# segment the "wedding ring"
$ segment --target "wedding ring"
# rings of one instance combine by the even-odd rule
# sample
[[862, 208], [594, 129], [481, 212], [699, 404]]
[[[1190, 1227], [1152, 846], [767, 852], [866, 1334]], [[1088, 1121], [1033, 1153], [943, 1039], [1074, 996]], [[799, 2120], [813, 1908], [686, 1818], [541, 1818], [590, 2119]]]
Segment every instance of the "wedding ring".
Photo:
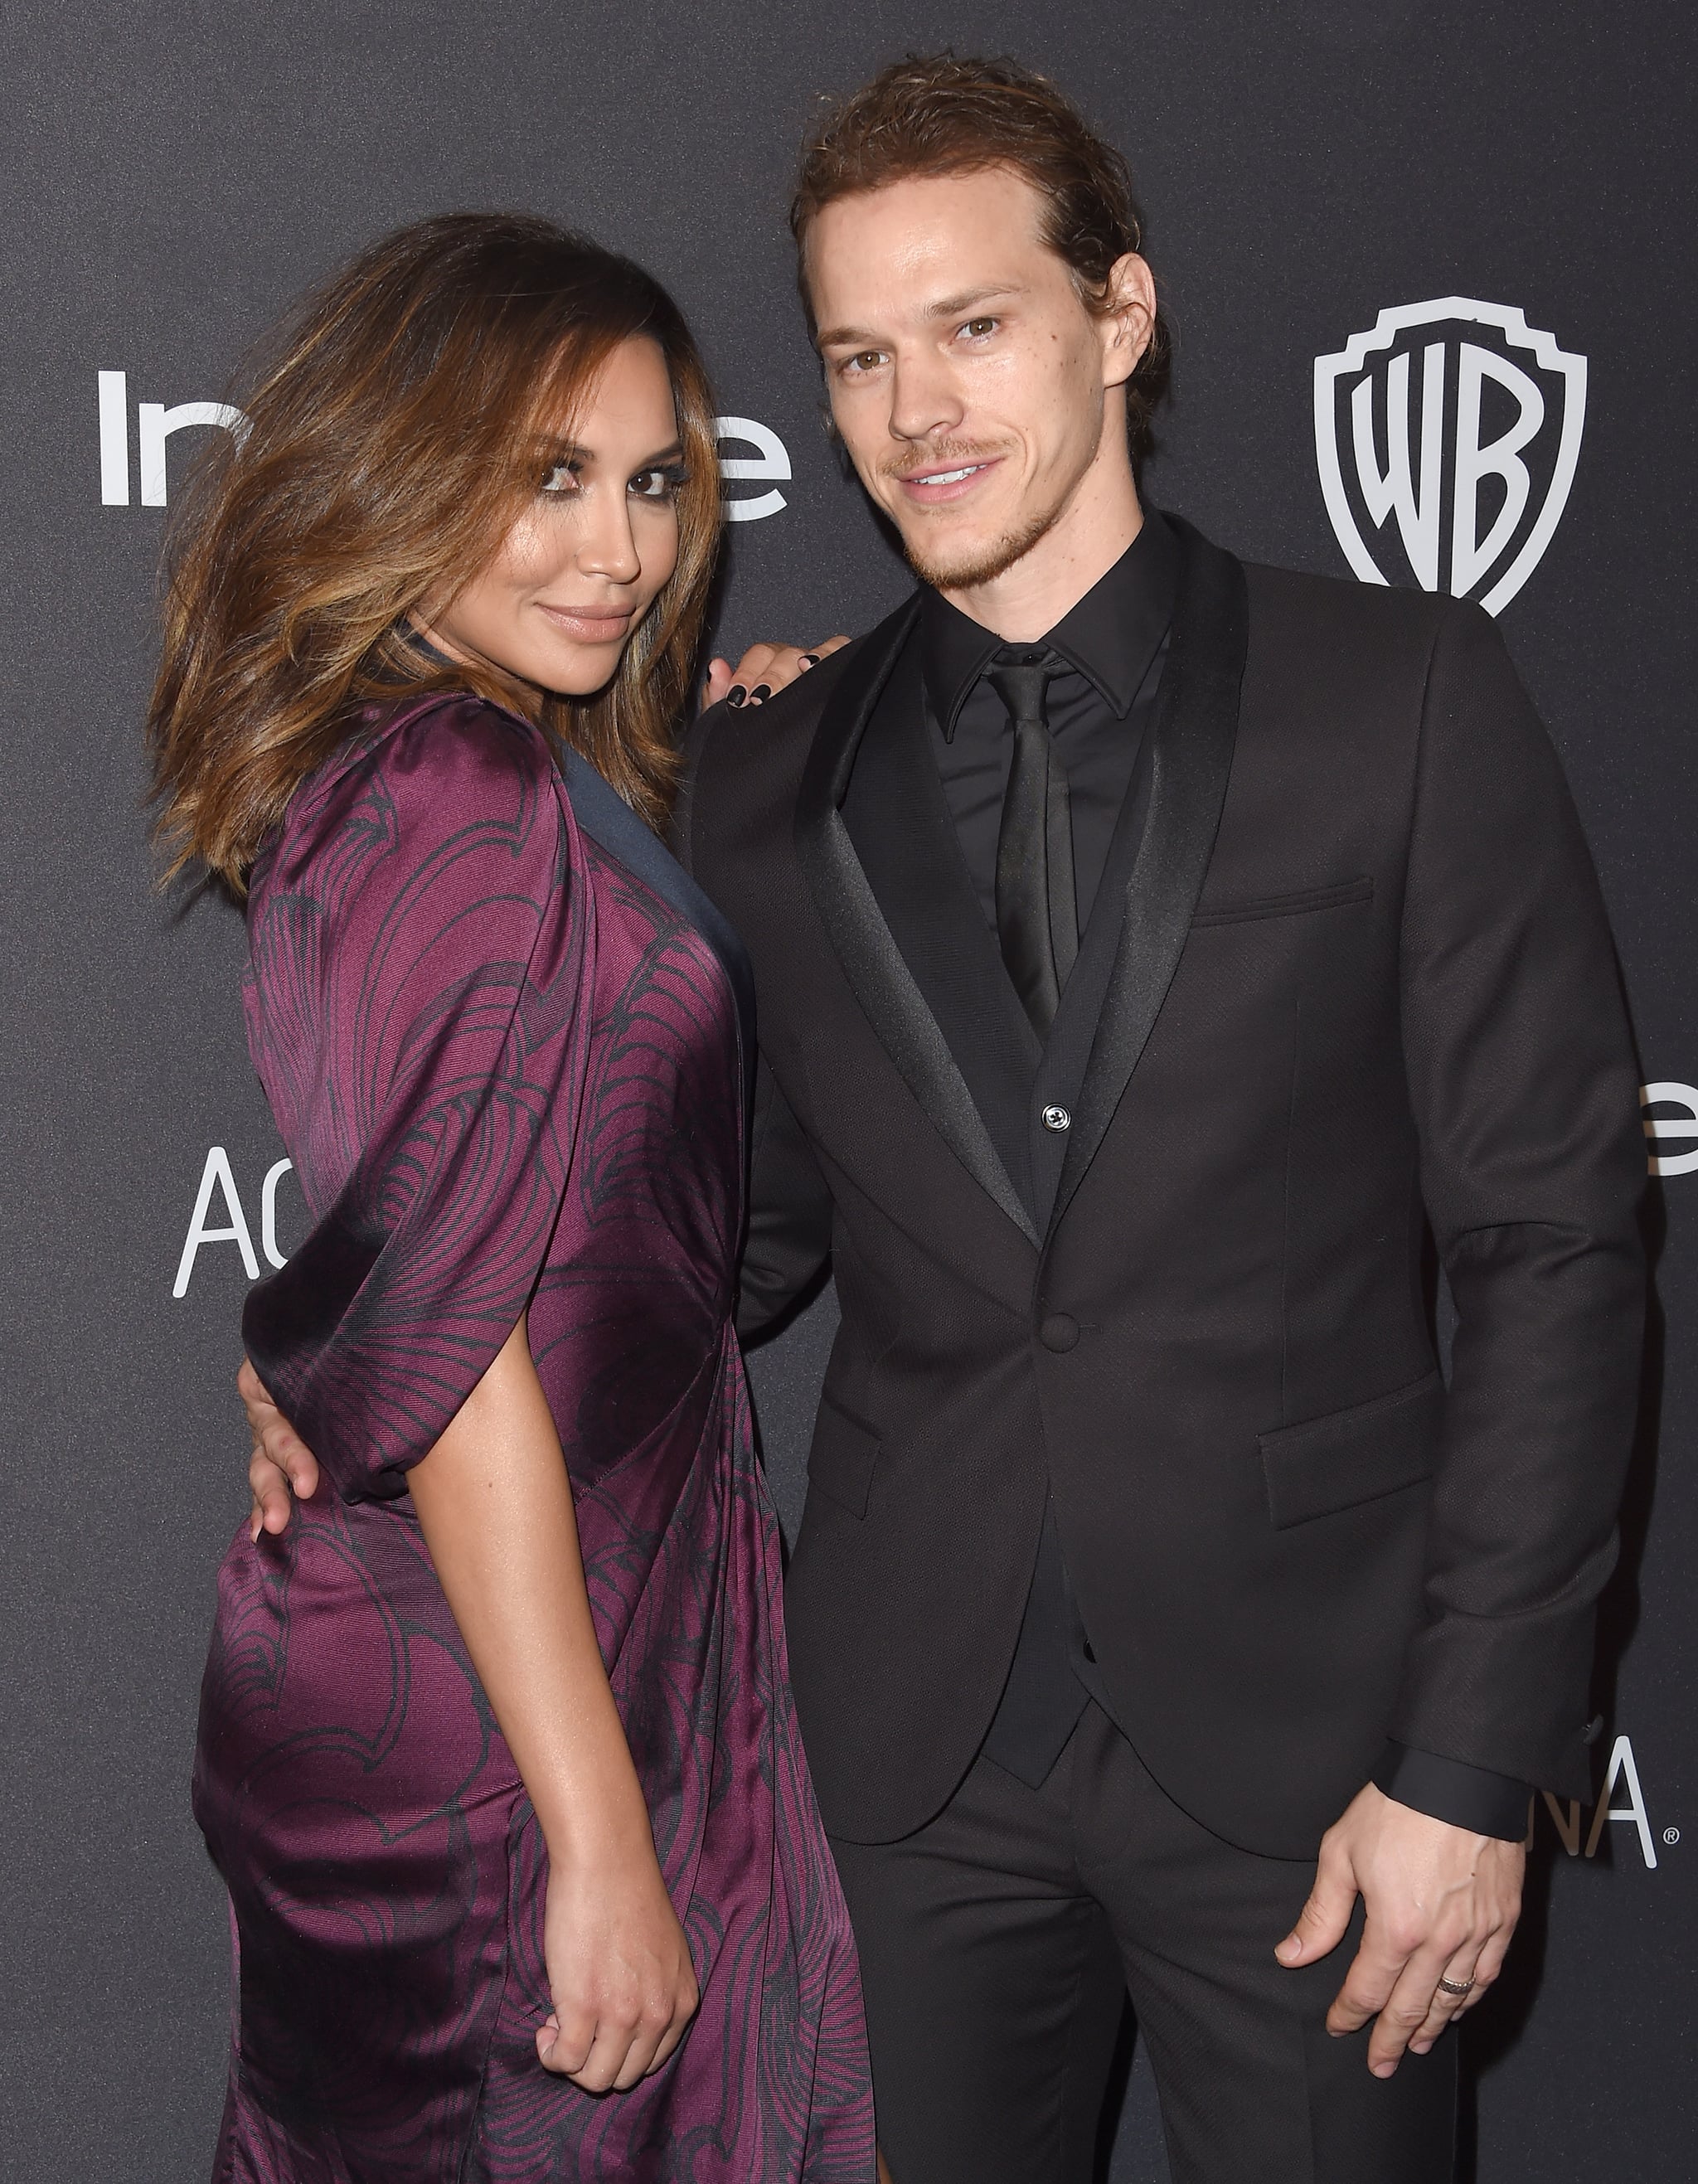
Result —
[[1460, 1983], [1441, 1976], [1437, 1982], [1439, 1989], [1456, 1997], [1464, 1997], [1470, 1992], [1474, 1983], [1473, 1979]]

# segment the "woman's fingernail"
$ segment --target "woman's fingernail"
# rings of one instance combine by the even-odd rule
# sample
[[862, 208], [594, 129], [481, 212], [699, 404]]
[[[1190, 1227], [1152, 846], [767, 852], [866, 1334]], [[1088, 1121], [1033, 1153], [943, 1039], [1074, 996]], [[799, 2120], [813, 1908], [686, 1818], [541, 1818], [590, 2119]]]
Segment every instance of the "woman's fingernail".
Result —
[[799, 670], [805, 670], [818, 663], [819, 655], [812, 653], [806, 653], [800, 655], [799, 665]]
[[750, 703], [760, 704], [772, 694], [771, 684], [762, 683], [754, 687], [749, 694]]
[[733, 684], [726, 694], [726, 702], [733, 708], [740, 707], [744, 704], [748, 695], [745, 687], [740, 684]]

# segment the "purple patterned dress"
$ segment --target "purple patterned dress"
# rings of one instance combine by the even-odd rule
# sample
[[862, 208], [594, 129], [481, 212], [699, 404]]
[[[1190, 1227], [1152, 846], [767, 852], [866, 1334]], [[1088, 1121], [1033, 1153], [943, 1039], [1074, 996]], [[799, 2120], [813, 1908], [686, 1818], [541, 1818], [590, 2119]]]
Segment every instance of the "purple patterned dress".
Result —
[[[732, 953], [676, 866], [587, 766], [559, 772], [534, 728], [470, 697], [433, 698], [367, 717], [368, 733], [303, 787], [253, 879], [248, 1042], [315, 1223], [287, 1269], [252, 1292], [244, 1331], [258, 1369], [320, 1459], [325, 1482], [281, 1538], [237, 1536], [222, 1567], [196, 1765], [196, 1814], [231, 1892], [237, 1954], [232, 2056], [216, 2184], [509, 2184], [621, 2179], [699, 2184], [871, 2184], [871, 2094], [854, 1947], [800, 1747], [787, 1680], [776, 1521], [754, 1457], [743, 1373], [730, 1320], [743, 1177], [742, 1041]], [[433, 1571], [405, 1485], [528, 1306], [531, 1346], [570, 1467], [595, 1624], [704, 1999], [680, 2051], [635, 2091], [596, 2098], [540, 2067], [533, 2036], [549, 2008], [541, 1951], [546, 1856], [536, 1819]]]

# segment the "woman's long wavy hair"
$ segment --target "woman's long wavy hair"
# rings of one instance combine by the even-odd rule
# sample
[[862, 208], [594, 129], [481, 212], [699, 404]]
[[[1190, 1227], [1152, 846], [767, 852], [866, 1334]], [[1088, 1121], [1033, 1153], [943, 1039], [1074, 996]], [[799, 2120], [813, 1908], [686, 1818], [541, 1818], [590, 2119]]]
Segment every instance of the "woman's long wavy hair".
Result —
[[[534, 216], [459, 214], [420, 222], [376, 244], [308, 299], [240, 400], [248, 429], [226, 437], [197, 471], [167, 549], [163, 655], [147, 727], [170, 872], [197, 862], [241, 894], [257, 852], [298, 788], [345, 739], [362, 704], [434, 688], [467, 688], [524, 712], [583, 755], [651, 826], [665, 822], [676, 777], [676, 729], [702, 623], [721, 525], [712, 399], [700, 355], [679, 311], [657, 281], [630, 261]], [[679, 563], [628, 644], [612, 682], [588, 699], [544, 698], [487, 670], [447, 665], [407, 638], [408, 617], [428, 601], [434, 610], [487, 566], [537, 483], [537, 438], [559, 437], [612, 349], [637, 335], [653, 338], [665, 356], [688, 473], [678, 493]]]

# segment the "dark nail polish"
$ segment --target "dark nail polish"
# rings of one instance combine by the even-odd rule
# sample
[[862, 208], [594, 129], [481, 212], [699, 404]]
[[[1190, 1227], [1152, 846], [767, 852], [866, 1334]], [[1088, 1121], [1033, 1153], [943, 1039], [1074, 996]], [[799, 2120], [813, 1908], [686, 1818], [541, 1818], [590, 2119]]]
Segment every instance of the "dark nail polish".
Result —
[[799, 669], [805, 670], [818, 663], [820, 655], [813, 653], [805, 653], [800, 655], [799, 664]]
[[745, 687], [740, 684], [733, 684], [726, 694], [726, 702], [733, 708], [741, 707], [745, 703], [748, 694]]
[[749, 693], [750, 703], [760, 704], [772, 694], [771, 684], [762, 683], [757, 686]]

